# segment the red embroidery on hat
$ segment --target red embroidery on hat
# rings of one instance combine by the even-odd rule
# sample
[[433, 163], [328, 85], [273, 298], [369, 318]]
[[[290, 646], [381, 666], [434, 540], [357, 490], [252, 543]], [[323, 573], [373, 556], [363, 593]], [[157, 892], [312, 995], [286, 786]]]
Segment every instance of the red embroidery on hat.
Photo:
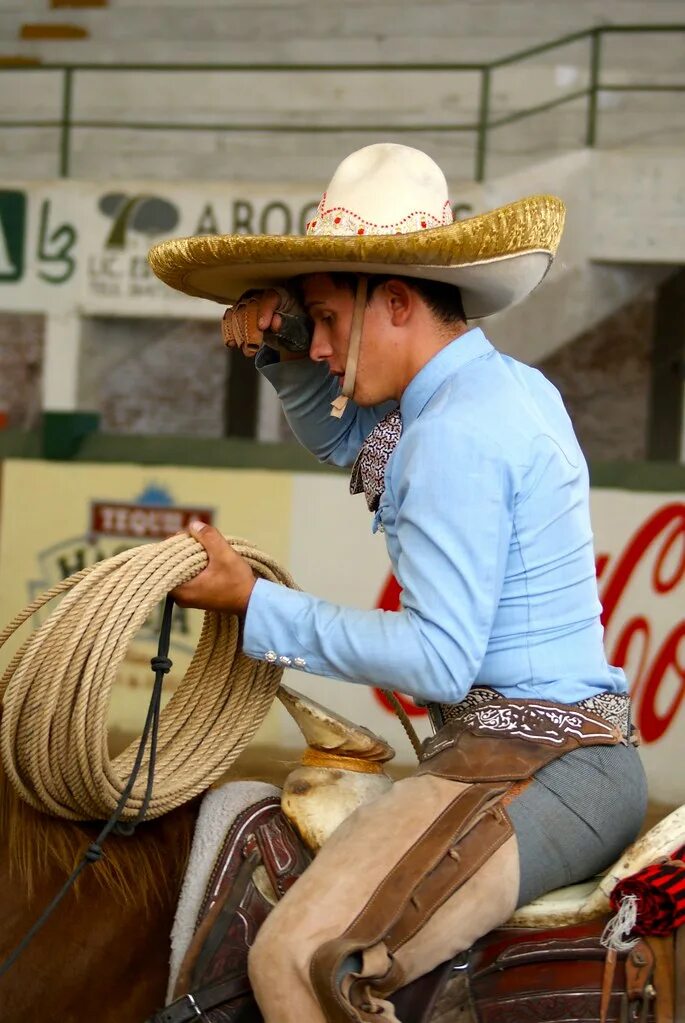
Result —
[[[324, 235], [341, 232], [346, 235], [363, 235], [368, 231], [370, 235], [385, 234], [403, 234], [423, 229], [444, 226], [453, 222], [452, 210], [449, 201], [445, 201], [441, 217], [424, 210], [414, 210], [394, 223], [377, 223], [366, 219], [348, 208], [341, 206], [326, 208], [327, 194], [324, 193], [318, 205], [316, 218], [307, 225], [307, 233]], [[338, 230], [332, 233], [333, 224]]]

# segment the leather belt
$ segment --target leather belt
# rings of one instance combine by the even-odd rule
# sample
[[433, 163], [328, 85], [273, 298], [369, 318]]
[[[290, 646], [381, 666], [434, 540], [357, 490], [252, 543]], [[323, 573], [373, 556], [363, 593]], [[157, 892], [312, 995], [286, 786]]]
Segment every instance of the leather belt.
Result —
[[186, 994], [150, 1017], [148, 1023], [195, 1023], [199, 1020], [204, 1018], [204, 1013], [242, 995], [251, 995], [251, 989], [247, 975], [242, 975], [212, 986], [206, 987], [191, 994]]
[[[630, 714], [630, 700], [628, 694], [601, 693], [573, 704], [556, 705], [569, 711], [578, 710], [582, 712], [589, 711], [619, 729], [625, 740], [635, 745], [639, 744], [638, 733], [631, 723]], [[472, 687], [462, 702], [453, 704], [441, 703], [428, 703], [429, 716], [436, 732], [445, 725], [454, 721], [461, 721], [482, 704], [497, 701], [508, 701], [509, 697], [489, 686], [480, 685]], [[531, 703], [540, 702], [531, 697]]]

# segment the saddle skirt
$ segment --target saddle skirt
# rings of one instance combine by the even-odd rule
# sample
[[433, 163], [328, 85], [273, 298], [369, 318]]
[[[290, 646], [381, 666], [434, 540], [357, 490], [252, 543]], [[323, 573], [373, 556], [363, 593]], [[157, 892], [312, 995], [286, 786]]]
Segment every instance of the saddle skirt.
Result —
[[202, 903], [210, 881], [211, 874], [220, 852], [228, 830], [241, 812], [267, 798], [280, 798], [280, 789], [271, 784], [255, 781], [236, 781], [209, 791], [203, 800], [198, 816], [190, 855], [180, 895], [171, 936], [170, 974], [167, 992], [167, 1003], [171, 1001], [181, 965], [195, 932]]

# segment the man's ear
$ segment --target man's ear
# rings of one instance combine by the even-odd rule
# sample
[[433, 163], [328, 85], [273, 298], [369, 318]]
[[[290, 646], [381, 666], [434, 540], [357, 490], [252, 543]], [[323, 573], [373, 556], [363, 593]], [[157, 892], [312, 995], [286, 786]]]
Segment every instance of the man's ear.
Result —
[[400, 327], [406, 325], [414, 308], [418, 297], [412, 288], [407, 285], [405, 281], [398, 279], [392, 278], [384, 283], [384, 295], [389, 315], [394, 326]]

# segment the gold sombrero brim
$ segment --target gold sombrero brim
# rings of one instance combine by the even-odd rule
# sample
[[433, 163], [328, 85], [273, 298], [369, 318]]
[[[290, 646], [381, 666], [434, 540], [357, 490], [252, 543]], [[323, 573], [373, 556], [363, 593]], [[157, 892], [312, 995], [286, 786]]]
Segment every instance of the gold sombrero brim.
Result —
[[479, 318], [493, 314], [524, 298], [541, 282], [552, 263], [563, 231], [565, 208], [561, 199], [544, 195], [525, 198], [496, 210], [444, 226], [405, 234], [341, 236], [325, 235], [291, 236], [250, 235], [202, 236], [170, 240], [151, 248], [148, 259], [155, 275], [168, 285], [187, 294], [228, 305], [236, 301], [245, 290], [271, 286], [304, 274], [343, 271], [402, 275], [442, 281], [460, 287], [467, 318]]

